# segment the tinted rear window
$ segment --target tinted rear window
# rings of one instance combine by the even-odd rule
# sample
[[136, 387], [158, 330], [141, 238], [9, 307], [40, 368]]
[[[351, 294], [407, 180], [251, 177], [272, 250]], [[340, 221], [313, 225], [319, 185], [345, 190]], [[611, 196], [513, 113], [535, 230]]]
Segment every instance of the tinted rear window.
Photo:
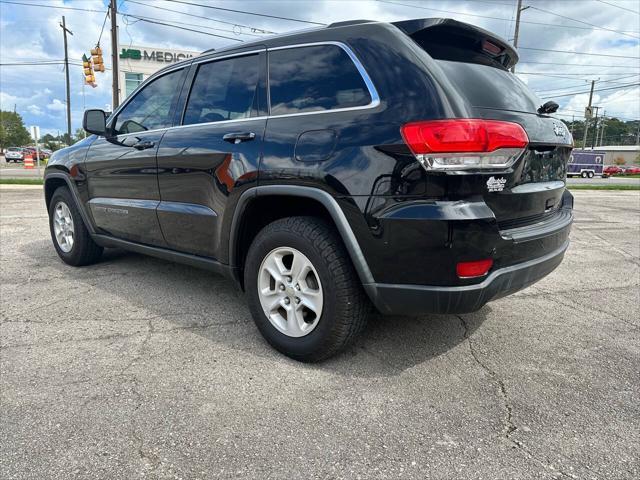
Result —
[[271, 51], [269, 55], [269, 71], [271, 110], [271, 115], [317, 111], [363, 106], [371, 103], [371, 97], [363, 79], [349, 55], [341, 48], [335, 45], [320, 45]]
[[497, 109], [536, 113], [538, 108], [542, 103], [520, 79], [510, 72], [502, 69], [484, 65], [441, 60], [437, 60], [438, 64], [455, 87], [457, 92], [473, 106]]

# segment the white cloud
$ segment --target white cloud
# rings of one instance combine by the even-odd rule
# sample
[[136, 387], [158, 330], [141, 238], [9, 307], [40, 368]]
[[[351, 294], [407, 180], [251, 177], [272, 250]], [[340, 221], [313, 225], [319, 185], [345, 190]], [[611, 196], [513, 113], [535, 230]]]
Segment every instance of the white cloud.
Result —
[[66, 104], [58, 99], [54, 99], [51, 103], [46, 106], [46, 108], [52, 111], [64, 111], [66, 108]]
[[34, 104], [27, 106], [27, 111], [36, 116], [42, 116], [44, 113], [40, 107]]

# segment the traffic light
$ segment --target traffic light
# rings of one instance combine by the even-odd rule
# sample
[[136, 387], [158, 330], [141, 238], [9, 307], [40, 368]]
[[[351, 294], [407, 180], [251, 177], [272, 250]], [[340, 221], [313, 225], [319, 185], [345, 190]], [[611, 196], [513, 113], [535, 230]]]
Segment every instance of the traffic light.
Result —
[[99, 45], [92, 49], [91, 48], [92, 61], [94, 68], [95, 72], [104, 72], [105, 70], [104, 62], [101, 49]]
[[90, 85], [95, 88], [97, 86], [95, 82], [95, 76], [91, 60], [83, 53], [82, 61], [83, 59], [83, 70], [85, 78], [85, 84]]

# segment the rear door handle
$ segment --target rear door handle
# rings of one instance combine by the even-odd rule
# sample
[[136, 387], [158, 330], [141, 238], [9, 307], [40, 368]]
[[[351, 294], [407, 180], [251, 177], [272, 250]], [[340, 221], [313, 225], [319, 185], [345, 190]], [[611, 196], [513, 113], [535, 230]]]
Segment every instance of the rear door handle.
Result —
[[132, 145], [135, 149], [140, 150], [149, 149], [147, 148], [152, 148], [155, 146], [155, 142], [149, 141], [140, 141]]
[[238, 144], [244, 141], [249, 141], [254, 140], [256, 136], [254, 132], [235, 132], [233, 133], [228, 133], [223, 136], [223, 140], [231, 143]]

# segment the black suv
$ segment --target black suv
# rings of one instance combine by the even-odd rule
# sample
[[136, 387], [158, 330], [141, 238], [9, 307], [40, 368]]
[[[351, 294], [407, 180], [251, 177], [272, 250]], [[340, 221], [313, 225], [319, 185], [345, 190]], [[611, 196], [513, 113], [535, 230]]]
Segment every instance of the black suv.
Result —
[[363, 327], [371, 304], [383, 314], [461, 313], [475, 311], [489, 301], [524, 288], [550, 273], [561, 261], [567, 248], [574, 200], [565, 188], [566, 168], [573, 142], [563, 123], [548, 116], [558, 105], [541, 103], [509, 70], [519, 59], [511, 46], [488, 31], [448, 19], [422, 19], [391, 23], [350, 21], [205, 54], [170, 66], [150, 77], [107, 119], [101, 110], [86, 111], [83, 128], [94, 135], [53, 155], [47, 166], [44, 186], [54, 246], [62, 259], [73, 266], [97, 262], [104, 247], [118, 247], [213, 270], [229, 277], [245, 291], [254, 320], [267, 341], [283, 353], [299, 360], [316, 361], [331, 356], [352, 340]]

